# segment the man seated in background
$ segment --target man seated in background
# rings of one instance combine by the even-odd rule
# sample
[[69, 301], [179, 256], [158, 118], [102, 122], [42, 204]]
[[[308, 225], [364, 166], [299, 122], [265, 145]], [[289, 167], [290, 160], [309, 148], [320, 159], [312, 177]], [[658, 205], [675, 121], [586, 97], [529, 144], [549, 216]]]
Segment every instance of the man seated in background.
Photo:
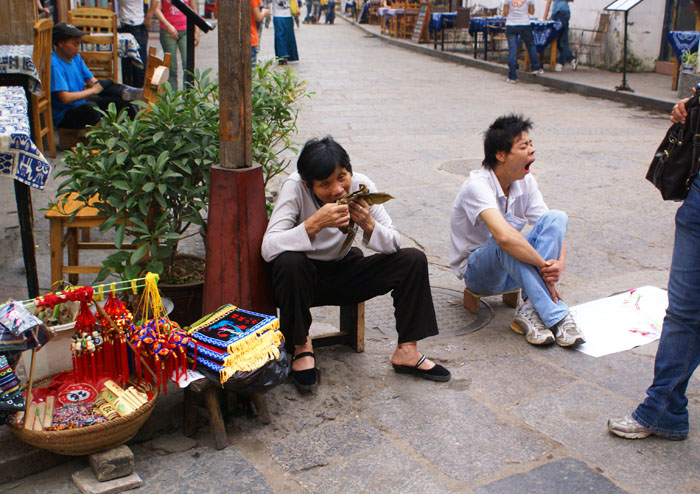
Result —
[[54, 126], [58, 128], [78, 129], [98, 123], [102, 116], [96, 109], [106, 110], [109, 104], [114, 103], [118, 111], [126, 108], [132, 118], [135, 116], [137, 109], [129, 103], [142, 97], [142, 90], [119, 84], [107, 79], [98, 81], [88, 69], [79, 53], [81, 41], [81, 37], [89, 34], [66, 22], [54, 25], [53, 32], [54, 51], [51, 58], [51, 98]]

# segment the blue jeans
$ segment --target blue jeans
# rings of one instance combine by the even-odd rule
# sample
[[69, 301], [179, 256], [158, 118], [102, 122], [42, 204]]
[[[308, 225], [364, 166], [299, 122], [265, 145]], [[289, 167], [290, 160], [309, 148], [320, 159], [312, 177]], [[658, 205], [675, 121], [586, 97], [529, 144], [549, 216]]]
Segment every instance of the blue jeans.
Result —
[[334, 23], [335, 15], [335, 6], [336, 2], [331, 0], [328, 1], [325, 22], [327, 24], [332, 24]]
[[[471, 291], [484, 295], [490, 295], [512, 290], [523, 289], [523, 299], [529, 299], [547, 327], [552, 327], [569, 313], [569, 309], [562, 301], [554, 302], [536, 267], [518, 260], [508, 254], [500, 248], [494, 238], [490, 237], [488, 241], [469, 256], [467, 269], [465, 275], [465, 285]], [[568, 224], [568, 218], [565, 213], [555, 210], [550, 210], [540, 217], [530, 232], [524, 235], [529, 242], [545, 260], [559, 259]]]
[[518, 36], [524, 42], [530, 58], [532, 72], [540, 69], [540, 63], [537, 51], [534, 44], [534, 40], [532, 32], [532, 27], [529, 25], [523, 25], [521, 26], [506, 26], [506, 34], [508, 46], [508, 65], [509, 69], [508, 78], [512, 80], [517, 80], [517, 74], [516, 72], [517, 62]]
[[251, 46], [251, 60], [252, 68], [255, 68], [257, 63], [257, 55], [259, 50], [259, 46]]
[[688, 434], [689, 426], [687, 407], [686, 389], [690, 378], [700, 362], [700, 286], [700, 177], [696, 177], [687, 197], [676, 213], [676, 230], [668, 288], [668, 305], [655, 361], [653, 382], [647, 391], [647, 397], [633, 414], [634, 419], [648, 429], [663, 434], [684, 436]]
[[558, 47], [557, 62], [563, 65], [568, 62], [569, 62], [575, 58], [569, 48], [569, 42], [568, 37], [570, 13], [561, 11], [552, 15], [552, 20], [558, 21], [562, 23], [563, 29], [560, 37], [558, 41]]

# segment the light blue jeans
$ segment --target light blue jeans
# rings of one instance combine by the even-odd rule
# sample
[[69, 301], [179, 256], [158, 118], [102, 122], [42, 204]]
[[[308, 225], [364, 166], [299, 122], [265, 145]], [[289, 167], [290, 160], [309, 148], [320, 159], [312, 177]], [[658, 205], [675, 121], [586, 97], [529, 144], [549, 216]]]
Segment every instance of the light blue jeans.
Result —
[[[547, 327], [552, 327], [569, 313], [569, 309], [562, 301], [554, 302], [538, 270], [535, 266], [519, 261], [501, 249], [492, 236], [488, 241], [469, 256], [467, 269], [465, 275], [465, 286], [473, 292], [484, 295], [491, 295], [513, 290], [522, 289], [524, 299], [529, 299]], [[568, 226], [568, 218], [565, 213], [557, 210], [550, 210], [540, 217], [530, 232], [524, 235], [529, 242], [545, 260], [555, 259], [559, 258]]]
[[642, 425], [653, 431], [663, 434], [681, 436], [687, 435], [689, 430], [686, 390], [690, 378], [700, 363], [700, 274], [700, 177], [696, 177], [688, 195], [676, 214], [676, 230], [668, 288], [669, 302], [655, 359], [654, 376], [653, 382], [647, 391], [647, 397], [631, 416]]
[[160, 41], [164, 53], [171, 53], [171, 57], [168, 80], [174, 92], [178, 89], [178, 72], [177, 51], [179, 51], [183, 69], [183, 72], [186, 66], [187, 50], [187, 31], [178, 31], [178, 40], [172, 39], [165, 29], [160, 29]]

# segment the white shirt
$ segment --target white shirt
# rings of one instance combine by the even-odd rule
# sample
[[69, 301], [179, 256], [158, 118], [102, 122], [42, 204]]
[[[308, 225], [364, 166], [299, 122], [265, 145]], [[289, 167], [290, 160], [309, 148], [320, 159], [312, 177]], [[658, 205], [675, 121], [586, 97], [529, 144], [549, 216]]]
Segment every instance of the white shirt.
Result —
[[529, 174], [511, 184], [508, 197], [504, 193], [496, 176], [492, 170], [483, 168], [471, 172], [468, 178], [463, 184], [453, 204], [450, 222], [450, 265], [453, 272], [459, 279], [463, 278], [466, 271], [469, 255], [484, 244], [491, 236], [487, 226], [480, 217], [481, 212], [490, 209], [498, 209], [509, 224], [520, 232], [527, 223], [534, 224], [548, 209], [539, 190], [535, 179]]
[[530, 24], [529, 6], [534, 5], [534, 0], [504, 0], [503, 5], [509, 7], [506, 19], [506, 26], [526, 25]]
[[[313, 239], [309, 237], [303, 222], [314, 214], [320, 208], [310, 190], [303, 182], [299, 174], [295, 172], [283, 182], [263, 239], [261, 253], [266, 262], [270, 262], [285, 251], [304, 252], [311, 259], [326, 261], [341, 259], [349, 251], [350, 245], [341, 254], [340, 249], [347, 236], [337, 228], [326, 228], [317, 233]], [[363, 244], [370, 249], [380, 253], [394, 253], [400, 249], [400, 234], [393, 228], [391, 219], [382, 205], [371, 205], [370, 212], [375, 221], [375, 226], [372, 234], [368, 241], [364, 238], [364, 232], [359, 228], [356, 237], [362, 237]], [[361, 173], [353, 173], [350, 192], [358, 191], [360, 184], [364, 184], [372, 192], [377, 192], [375, 184]]]
[[271, 0], [270, 4], [271, 8], [271, 13], [273, 17], [291, 17], [290, 2], [289, 0]]
[[143, 24], [145, 19], [144, 10], [144, 4], [143, 0], [118, 0], [118, 15], [120, 23], [123, 24], [135, 26], [139, 26]]

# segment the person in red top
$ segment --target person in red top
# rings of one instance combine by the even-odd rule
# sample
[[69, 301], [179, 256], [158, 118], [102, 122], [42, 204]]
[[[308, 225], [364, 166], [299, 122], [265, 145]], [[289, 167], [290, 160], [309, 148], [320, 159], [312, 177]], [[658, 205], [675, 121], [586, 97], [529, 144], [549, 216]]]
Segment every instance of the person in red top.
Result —
[[[171, 60], [168, 80], [173, 90], [177, 90], [178, 84], [178, 72], [177, 51], [179, 48], [183, 71], [186, 66], [187, 48], [186, 16], [180, 10], [173, 6], [170, 0], [154, 0], [156, 3], [154, 7], [154, 14], [160, 22], [160, 40], [164, 53], [171, 53]], [[184, 0], [182, 1], [196, 11], [197, 5], [195, 0]], [[197, 46], [199, 42], [199, 30], [195, 25], [194, 32], [194, 45]]]
[[270, 15], [269, 9], [263, 8], [262, 6], [262, 0], [251, 0], [251, 53], [252, 67], [256, 67], [257, 58], [257, 54], [259, 50], [259, 33], [257, 27], [257, 25]]

